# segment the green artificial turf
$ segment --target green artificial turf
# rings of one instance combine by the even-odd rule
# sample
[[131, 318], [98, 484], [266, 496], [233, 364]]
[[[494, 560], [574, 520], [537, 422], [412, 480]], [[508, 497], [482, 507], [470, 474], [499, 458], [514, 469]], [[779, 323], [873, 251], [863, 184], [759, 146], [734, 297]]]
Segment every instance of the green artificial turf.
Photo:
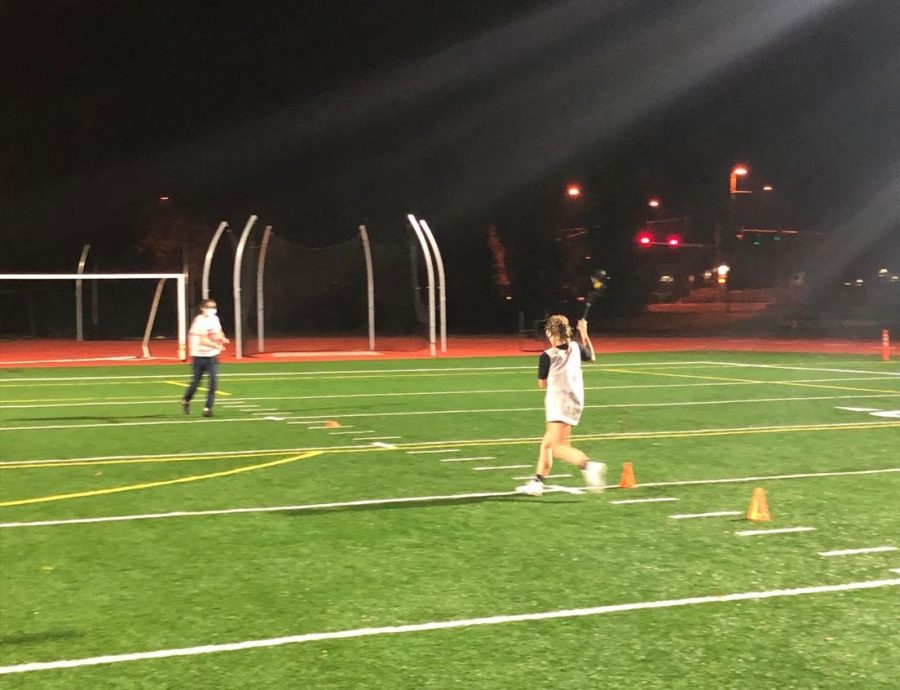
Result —
[[[185, 367], [5, 370], [0, 379], [0, 522], [0, 593], [0, 667], [300, 635], [884, 580], [895, 582], [873, 589], [630, 610], [581, 616], [299, 642], [279, 646], [0, 675], [3, 688], [597, 688], [896, 688], [900, 602], [900, 551], [825, 558], [819, 551], [900, 545], [900, 470], [900, 433], [900, 416], [872, 414], [900, 410], [900, 366], [863, 357], [721, 353], [607, 354], [585, 369], [588, 405], [573, 442], [609, 466], [607, 481], [615, 485], [624, 462], [632, 462], [640, 486], [596, 495], [555, 492], [534, 499], [507, 494], [532, 473], [544, 421], [534, 357], [224, 366], [214, 418], [201, 418], [202, 391], [187, 418], [179, 405]], [[11, 526], [23, 522], [239, 509], [249, 511], [43, 526]], [[749, 524], [743, 516], [755, 487], [765, 488], [773, 521]], [[579, 472], [559, 462], [547, 484], [581, 488]], [[813, 527], [814, 531], [741, 538], [738, 530]], [[669, 515], [734, 510], [741, 515], [679, 520]], [[614, 500], [673, 497], [676, 501], [618, 505]]]

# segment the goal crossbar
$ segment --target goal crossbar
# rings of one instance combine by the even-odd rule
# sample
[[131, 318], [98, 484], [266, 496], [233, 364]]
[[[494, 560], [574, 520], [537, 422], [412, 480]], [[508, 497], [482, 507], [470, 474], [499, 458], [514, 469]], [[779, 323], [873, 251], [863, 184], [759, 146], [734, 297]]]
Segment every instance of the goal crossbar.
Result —
[[[186, 359], [187, 322], [186, 301], [186, 275], [181, 273], [37, 273], [10, 273], [0, 275], [0, 281], [67, 280], [124, 280], [139, 279], [162, 280], [171, 279], [176, 281], [177, 291], [178, 354], [178, 358], [182, 360]], [[146, 354], [147, 348], [147, 340], [151, 323], [149, 322], [143, 345]], [[158, 293], [154, 300], [154, 306], [158, 301]], [[155, 315], [155, 305], [150, 318]]]

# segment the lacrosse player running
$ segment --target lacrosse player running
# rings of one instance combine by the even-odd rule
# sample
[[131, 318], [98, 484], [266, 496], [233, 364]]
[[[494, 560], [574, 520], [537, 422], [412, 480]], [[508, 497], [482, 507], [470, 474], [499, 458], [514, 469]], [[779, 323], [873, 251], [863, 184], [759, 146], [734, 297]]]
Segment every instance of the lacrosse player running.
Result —
[[549, 474], [555, 457], [581, 469], [588, 490], [598, 492], [603, 490], [606, 467], [603, 463], [591, 460], [581, 451], [570, 445], [571, 428], [579, 423], [584, 405], [584, 390], [581, 366], [582, 361], [595, 361], [595, 354], [587, 330], [587, 321], [581, 318], [576, 324], [581, 344], [572, 340], [572, 330], [566, 317], [561, 315], [553, 315], [546, 321], [545, 334], [551, 346], [540, 355], [539, 362], [538, 385], [545, 390], [546, 430], [541, 444], [535, 477], [516, 489], [519, 493], [539, 497], [543, 492], [545, 479]]

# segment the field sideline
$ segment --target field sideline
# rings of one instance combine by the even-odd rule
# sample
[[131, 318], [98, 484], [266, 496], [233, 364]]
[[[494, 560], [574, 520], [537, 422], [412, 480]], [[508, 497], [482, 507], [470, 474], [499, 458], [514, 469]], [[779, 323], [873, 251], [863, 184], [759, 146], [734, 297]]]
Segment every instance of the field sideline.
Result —
[[[578, 473], [558, 463], [543, 498], [518, 497], [513, 488], [532, 472], [544, 414], [532, 357], [225, 364], [214, 418], [183, 415], [177, 400], [186, 376], [184, 366], [3, 369], [0, 396], [0, 668], [4, 688], [476, 687], [481, 688], [895, 687], [898, 586], [900, 582], [900, 364], [860, 355], [723, 352], [607, 353], [585, 371], [588, 405], [575, 443], [609, 465], [607, 493], [585, 494]], [[774, 520], [755, 524], [743, 519], [755, 487], [765, 488]], [[638, 488], [617, 488], [623, 462], [634, 464]]]

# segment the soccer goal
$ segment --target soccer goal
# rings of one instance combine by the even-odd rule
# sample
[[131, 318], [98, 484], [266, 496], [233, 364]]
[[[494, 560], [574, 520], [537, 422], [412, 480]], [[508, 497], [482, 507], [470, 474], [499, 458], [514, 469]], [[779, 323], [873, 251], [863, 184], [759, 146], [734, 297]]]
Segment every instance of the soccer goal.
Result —
[[[13, 352], [26, 353], [44, 350], [64, 358], [149, 358], [156, 355], [186, 359], [187, 316], [186, 311], [186, 276], [181, 273], [18, 273], [0, 274], [0, 336], [3, 340], [4, 357]], [[82, 291], [85, 283], [91, 284], [91, 320], [84, 324]], [[175, 283], [175, 290], [165, 290], [166, 285]], [[83, 268], [84, 252], [78, 268]]]

